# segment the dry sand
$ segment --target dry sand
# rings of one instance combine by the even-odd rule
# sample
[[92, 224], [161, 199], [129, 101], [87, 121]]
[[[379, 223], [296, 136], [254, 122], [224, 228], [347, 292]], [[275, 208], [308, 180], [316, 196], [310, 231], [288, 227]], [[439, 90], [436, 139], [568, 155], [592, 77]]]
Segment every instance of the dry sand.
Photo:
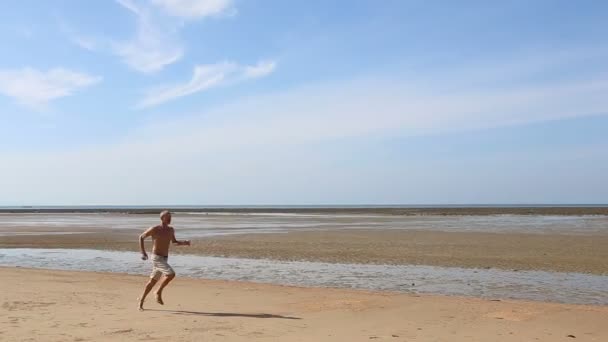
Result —
[[165, 306], [160, 306], [150, 299], [146, 303], [147, 311], [136, 311], [136, 301], [146, 277], [115, 274], [37, 270], [14, 268], [0, 268], [1, 285], [0, 298], [0, 340], [7, 341], [246, 341], [502, 341], [608, 341], [608, 307], [570, 305], [514, 301], [490, 301], [470, 298], [425, 296], [329, 289], [315, 289], [220, 281], [210, 281], [178, 278], [165, 291]]
[[[567, 272], [577, 272], [608, 275], [608, 233], [599, 233], [590, 235], [457, 232], [397, 230], [384, 231], [343, 230], [339, 231], [320, 231], [292, 232], [285, 234], [257, 234], [225, 236], [196, 240], [190, 248], [173, 248], [171, 253], [184, 253], [201, 255], [334, 262], [390, 264], [407, 264], [527, 270], [541, 270]], [[138, 251], [137, 237], [140, 231], [118, 230], [88, 230], [92, 233], [71, 235], [25, 236], [3, 236], [0, 240], [0, 248], [22, 247], [45, 248], [84, 248]], [[82, 232], [85, 228], [73, 228]], [[179, 227], [177, 233], [179, 239]]]

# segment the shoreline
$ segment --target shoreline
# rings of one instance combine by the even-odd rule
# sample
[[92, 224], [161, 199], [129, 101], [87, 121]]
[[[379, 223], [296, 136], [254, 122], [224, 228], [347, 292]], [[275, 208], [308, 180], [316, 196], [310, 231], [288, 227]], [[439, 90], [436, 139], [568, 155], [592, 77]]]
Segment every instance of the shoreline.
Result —
[[454, 216], [521, 215], [548, 215], [567, 216], [608, 215], [608, 204], [599, 205], [548, 205], [478, 206], [363, 206], [244, 206], [227, 206], [223, 207], [219, 206], [183, 207], [178, 206], [154, 207], [68, 207], [0, 207], [0, 213], [34, 213], [111, 213], [134, 214], [156, 214], [165, 209], [178, 213], [202, 213], [267, 214], [330, 214], [367, 215], [372, 214], [402, 216], [423, 216], [427, 215]]
[[[608, 305], [608, 284], [605, 276], [571, 273], [561, 273], [538, 271], [509, 271], [494, 269], [465, 269], [456, 267], [337, 264], [306, 262], [294, 262], [185, 255], [171, 255], [171, 263], [180, 277], [232, 281], [242, 281], [265, 284], [290, 285], [311, 288], [357, 289], [381, 292], [389, 292], [409, 294], [429, 294], [491, 299], [516, 299], [529, 301], [577, 304]], [[77, 271], [105, 272], [147, 276], [149, 272], [149, 265], [139, 259], [139, 253], [92, 250], [31, 249], [0, 250], [0, 265], [7, 267]], [[63, 260], [58, 264], [53, 264], [53, 260]]]
[[[565, 302], [536, 300], [512, 298], [487, 298], [476, 296], [439, 294], [435, 293], [410, 293], [398, 291], [357, 288], [314, 286], [273, 283], [244, 280], [235, 280], [204, 278], [190, 276], [178, 274], [176, 278], [189, 282], [200, 283], [209, 283], [219, 285], [232, 285], [240, 287], [265, 287], [281, 289], [320, 291], [352, 293], [357, 294], [384, 296], [402, 296], [416, 298], [441, 299], [470, 300], [481, 302], [491, 302], [552, 305], [559, 306], [606, 309], [608, 315], [608, 304], [569, 303]], [[140, 274], [121, 272], [116, 272], [88, 270], [72, 270], [16, 266], [8, 266], [0, 265], [0, 274], [8, 271], [54, 273], [70, 275], [87, 275], [103, 277], [132, 278], [138, 278], [143, 281], [142, 286], [145, 285], [148, 278], [148, 273]], [[152, 297], [146, 299], [146, 303], [153, 304]]]
[[0, 319], [0, 339], [8, 341], [34, 340], [57, 341], [98, 341], [156, 339], [183, 341], [199, 340], [210, 341], [368, 341], [372, 339], [395, 341], [519, 341], [524, 340], [549, 341], [568, 341], [573, 336], [579, 341], [602, 341], [608, 339], [608, 306], [577, 305], [509, 300], [495, 301], [462, 297], [427, 295], [413, 295], [355, 290], [312, 288], [228, 281], [190, 279], [179, 277], [164, 292], [165, 306], [158, 306], [151, 297], [146, 302], [144, 312], [136, 311], [136, 299], [148, 277], [106, 273], [59, 271], [0, 267], [0, 275], [3, 280], [0, 311], [6, 319]]

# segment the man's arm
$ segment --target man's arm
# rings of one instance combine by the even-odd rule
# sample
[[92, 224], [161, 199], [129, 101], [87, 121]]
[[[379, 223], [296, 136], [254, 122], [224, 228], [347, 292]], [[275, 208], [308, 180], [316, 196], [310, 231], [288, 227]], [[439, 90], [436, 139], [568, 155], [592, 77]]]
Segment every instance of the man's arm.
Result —
[[145, 248], [144, 241], [147, 237], [151, 236], [153, 232], [156, 227], [151, 227], [145, 231], [139, 236], [139, 240], [140, 250], [142, 254], [142, 260], [147, 260], [148, 257]]
[[177, 245], [180, 246], [190, 246], [190, 241], [188, 240], [178, 241], [175, 236], [175, 232], [173, 228], [171, 232], [172, 234], [172, 243]]

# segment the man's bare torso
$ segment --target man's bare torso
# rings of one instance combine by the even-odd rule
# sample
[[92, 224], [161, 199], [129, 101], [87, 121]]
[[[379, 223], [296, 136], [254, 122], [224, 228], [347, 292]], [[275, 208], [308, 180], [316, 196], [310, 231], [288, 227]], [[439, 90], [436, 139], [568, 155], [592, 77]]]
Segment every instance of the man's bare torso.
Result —
[[172, 226], [168, 226], [159, 225], [154, 227], [151, 235], [153, 242], [153, 253], [157, 255], [164, 256], [168, 256], [170, 243], [172, 242], [174, 235], [174, 230]]

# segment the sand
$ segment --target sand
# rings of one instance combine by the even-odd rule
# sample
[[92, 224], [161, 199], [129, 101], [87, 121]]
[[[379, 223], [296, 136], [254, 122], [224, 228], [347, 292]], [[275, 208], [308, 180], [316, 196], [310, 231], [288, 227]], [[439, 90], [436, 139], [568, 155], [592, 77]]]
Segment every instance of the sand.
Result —
[[140, 341], [144, 340], [191, 341], [455, 341], [608, 341], [608, 306], [587, 306], [515, 301], [492, 301], [470, 298], [410, 295], [346, 290], [301, 288], [258, 284], [177, 278], [165, 291], [165, 307], [148, 300], [145, 312], [136, 311], [136, 301], [146, 277], [115, 274], [37, 270], [14, 268], [0, 268], [1, 285], [0, 298], [0, 341]]
[[492, 268], [524, 270], [541, 270], [603, 274], [608, 274], [608, 234], [583, 236], [559, 234], [482, 233], [472, 232], [406, 231], [369, 231], [346, 230], [342, 231], [317, 231], [276, 234], [228, 236], [197, 241], [198, 249], [214, 255], [289, 260], [308, 260], [313, 261], [409, 265], [407, 264], [465, 267], [470, 268]]
[[[222, 256], [284, 260], [300, 260], [342, 263], [367, 263], [405, 265], [409, 264], [479, 268], [496, 268], [510, 270], [541, 270], [565, 272], [577, 272], [604, 275], [608, 275], [608, 234], [602, 233], [584, 235], [566, 234], [485, 233], [475, 232], [453, 232], [398, 230], [382, 231], [359, 230], [342, 230], [338, 231], [320, 231], [292, 232], [285, 234], [257, 234], [225, 236], [194, 240], [191, 248], [172, 248], [172, 253], [183, 253], [212, 256]], [[89, 234], [34, 236], [3, 236], [0, 240], [0, 248], [22, 247], [41, 248], [84, 248], [138, 251], [137, 237], [140, 231], [81, 228], [71, 228], [77, 231], [87, 230]], [[179, 239], [179, 227], [177, 233]]]

